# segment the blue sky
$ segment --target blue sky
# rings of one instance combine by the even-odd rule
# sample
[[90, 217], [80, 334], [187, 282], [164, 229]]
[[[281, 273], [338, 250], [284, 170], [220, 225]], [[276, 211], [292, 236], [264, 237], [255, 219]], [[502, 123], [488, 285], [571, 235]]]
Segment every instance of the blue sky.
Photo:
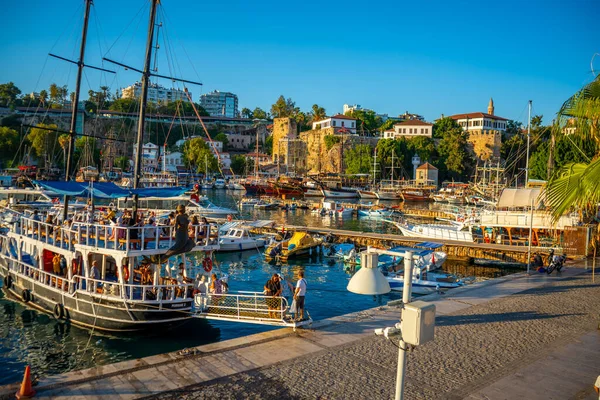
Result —
[[[267, 111], [280, 94], [291, 98], [306, 112], [316, 102], [331, 114], [341, 112], [344, 103], [361, 105], [389, 115], [397, 115], [406, 111], [422, 114], [429, 120], [456, 113], [485, 111], [490, 97], [494, 98], [497, 115], [523, 121], [527, 120], [527, 100], [533, 100], [533, 114], [544, 114], [544, 122], [549, 122], [564, 100], [593, 78], [589, 63], [594, 53], [600, 53], [600, 2], [596, 0], [546, 1], [384, 1], [374, 2], [356, 1], [252, 2], [244, 1], [212, 2], [163, 0], [159, 21], [163, 21], [158, 62], [159, 73], [202, 81], [204, 87], [190, 86], [196, 101], [201, 94], [215, 89], [234, 92], [239, 96], [240, 108], [260, 106]], [[14, 81], [24, 92], [39, 91], [53, 82], [75, 86], [75, 67], [46, 56], [49, 51], [67, 57], [77, 58], [84, 0], [27, 1], [3, 4], [4, 38], [0, 44], [0, 82]], [[149, 0], [95, 0], [91, 19], [86, 63], [101, 66], [103, 55], [133, 66], [142, 67], [149, 6]], [[139, 74], [119, 68], [116, 76], [88, 70], [83, 78], [85, 99], [89, 87], [110, 86], [112, 92], [139, 79]], [[600, 57], [596, 57], [595, 68], [600, 70]]]

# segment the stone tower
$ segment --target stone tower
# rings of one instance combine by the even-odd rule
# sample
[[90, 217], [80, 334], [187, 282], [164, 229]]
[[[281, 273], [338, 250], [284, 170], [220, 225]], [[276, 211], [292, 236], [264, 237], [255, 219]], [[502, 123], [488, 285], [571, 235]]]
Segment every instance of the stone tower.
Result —
[[494, 103], [492, 98], [491, 97], [488, 106], [488, 114], [493, 115], [494, 115]]

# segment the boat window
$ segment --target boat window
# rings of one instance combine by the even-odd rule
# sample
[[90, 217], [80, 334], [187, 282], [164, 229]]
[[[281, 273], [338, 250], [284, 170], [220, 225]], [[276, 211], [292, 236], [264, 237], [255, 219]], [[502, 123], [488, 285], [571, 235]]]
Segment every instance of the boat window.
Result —
[[237, 237], [242, 237], [243, 233], [243, 231], [237, 231], [236, 236]]

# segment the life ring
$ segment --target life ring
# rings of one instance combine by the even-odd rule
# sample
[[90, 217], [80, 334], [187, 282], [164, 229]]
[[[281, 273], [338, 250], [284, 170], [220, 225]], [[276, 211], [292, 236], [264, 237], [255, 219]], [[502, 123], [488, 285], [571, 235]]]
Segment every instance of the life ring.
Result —
[[212, 259], [208, 257], [205, 257], [202, 262], [202, 266], [206, 273], [207, 272], [211, 272], [213, 265]]
[[25, 303], [29, 303], [27, 302], [31, 301], [31, 293], [28, 289], [24, 289], [22, 292], [22, 298]]
[[60, 319], [64, 318], [65, 314], [65, 310], [63, 305], [59, 303], [57, 303], [54, 307], [53, 311], [53, 315], [54, 315], [56, 319]]
[[5, 288], [10, 289], [12, 288], [12, 277], [9, 275], [8, 275], [4, 277], [3, 283]]
[[231, 214], [230, 214], [228, 215], [227, 216], [227, 220], [228, 222], [232, 222], [233, 218]]

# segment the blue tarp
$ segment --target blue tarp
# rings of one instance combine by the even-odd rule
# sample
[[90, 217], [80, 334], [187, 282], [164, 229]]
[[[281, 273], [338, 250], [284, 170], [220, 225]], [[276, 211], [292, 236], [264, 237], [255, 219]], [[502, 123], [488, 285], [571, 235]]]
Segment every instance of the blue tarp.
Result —
[[140, 198], [147, 197], [172, 197], [182, 195], [187, 189], [182, 187], [162, 188], [150, 188], [136, 189], [122, 188], [111, 182], [94, 182], [93, 185], [87, 182], [41, 181], [34, 181], [34, 183], [40, 186], [44, 189], [51, 191], [59, 195], [78, 196], [86, 196], [91, 195], [96, 198], [112, 199], [130, 197], [137, 193]]

